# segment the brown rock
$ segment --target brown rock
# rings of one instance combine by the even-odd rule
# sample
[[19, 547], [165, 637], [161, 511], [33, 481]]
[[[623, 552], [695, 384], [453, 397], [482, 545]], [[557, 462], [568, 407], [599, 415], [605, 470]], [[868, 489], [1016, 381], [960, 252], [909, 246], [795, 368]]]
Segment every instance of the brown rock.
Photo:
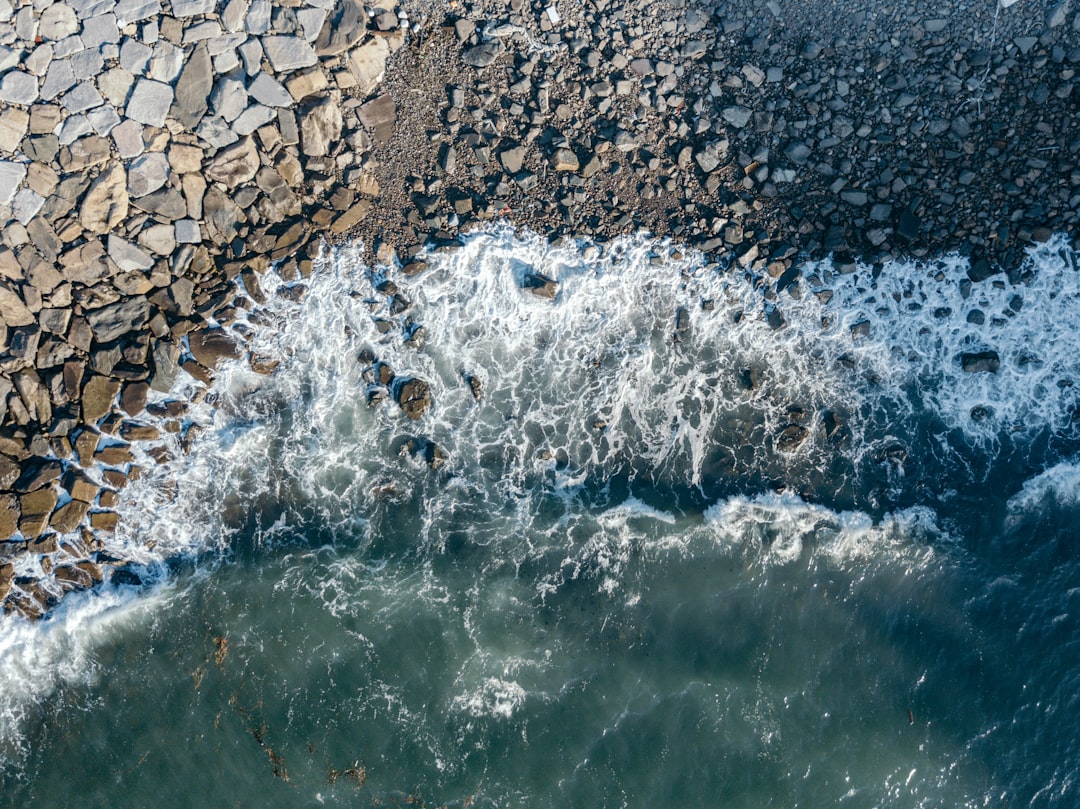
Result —
[[78, 456], [80, 464], [84, 466], [90, 466], [94, 461], [94, 454], [98, 446], [101, 437], [98, 433], [88, 430], [83, 430], [75, 440], [75, 450]]
[[125, 421], [121, 427], [121, 436], [128, 441], [150, 441], [160, 439], [160, 432], [158, 428], [151, 425], [146, 425]]
[[126, 218], [129, 207], [129, 200], [126, 175], [122, 164], [115, 163], [100, 174], [90, 187], [80, 207], [79, 219], [84, 228], [95, 234], [105, 234], [117, 227]]
[[418, 378], [411, 378], [402, 383], [398, 389], [397, 400], [400, 407], [410, 419], [417, 420], [422, 417], [429, 408], [431, 403], [430, 386], [426, 381]]
[[116, 379], [99, 375], [95, 375], [84, 385], [82, 402], [83, 422], [89, 424], [96, 422], [110, 411], [120, 390], [121, 382]]
[[90, 516], [90, 521], [91, 527], [95, 530], [106, 532], [114, 532], [119, 522], [119, 516], [116, 512], [106, 511], [93, 512]]
[[0, 281], [0, 322], [9, 327], [28, 325], [35, 322], [35, 316], [26, 305], [14, 286], [5, 281]]
[[[73, 499], [88, 503], [92, 502], [97, 496], [100, 490], [99, 486], [81, 471], [71, 469], [64, 475], [63, 486], [71, 495]], [[84, 432], [83, 435], [93, 435], [95, 434]]]
[[210, 180], [221, 183], [232, 190], [253, 179], [260, 166], [260, 158], [252, 136], [248, 136], [219, 152], [213, 159], [208, 162], [204, 170], [204, 175]]
[[121, 396], [121, 407], [129, 416], [137, 416], [145, 410], [150, 385], [145, 382], [131, 382], [124, 386]]
[[115, 444], [110, 446], [101, 447], [95, 452], [94, 457], [95, 461], [110, 466], [120, 466], [125, 464], [134, 462], [134, 456], [131, 451], [129, 446], [125, 444]]
[[20, 507], [22, 516], [19, 525], [19, 529], [27, 539], [39, 537], [48, 525], [49, 519], [57, 503], [58, 497], [56, 490], [51, 486], [23, 495], [20, 499]]
[[55, 510], [50, 520], [51, 527], [60, 534], [69, 533], [79, 527], [89, 510], [89, 503], [74, 499]]
[[203, 366], [210, 369], [215, 368], [222, 359], [235, 359], [241, 357], [241, 349], [230, 335], [221, 328], [212, 328], [190, 333], [188, 337], [190, 350], [194, 358]]
[[371, 202], [367, 200], [360, 200], [339, 216], [334, 220], [331, 226], [331, 231], [336, 234], [340, 235], [347, 232], [365, 218], [370, 211], [372, 206]]
[[0, 540], [6, 539], [14, 534], [17, 529], [21, 511], [19, 501], [16, 497], [10, 494], [4, 494], [0, 496]]

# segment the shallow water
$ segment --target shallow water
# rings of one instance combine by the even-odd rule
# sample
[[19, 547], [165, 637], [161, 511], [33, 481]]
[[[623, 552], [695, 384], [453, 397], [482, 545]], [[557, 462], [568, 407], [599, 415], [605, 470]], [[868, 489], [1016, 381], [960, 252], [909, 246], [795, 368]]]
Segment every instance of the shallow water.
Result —
[[[43, 624], [8, 620], [0, 629], [0, 672], [13, 687], [0, 697], [1, 793], [12, 806], [262, 805], [641, 806], [675, 803], [739, 806], [1075, 806], [1077, 795], [1078, 637], [1080, 473], [1076, 428], [1080, 279], [1062, 240], [1035, 249], [1022, 273], [969, 285], [961, 258], [839, 273], [828, 263], [803, 267], [802, 278], [785, 289], [645, 239], [551, 247], [537, 237], [492, 228], [413, 279], [362, 265], [348, 248], [329, 254], [310, 282], [282, 287], [257, 314], [256, 350], [284, 360], [272, 378], [226, 368], [207, 406], [193, 414], [211, 427], [188, 457], [156, 470], [126, 494], [124, 529], [113, 545], [138, 557], [151, 584], [71, 597]], [[390, 400], [371, 355], [403, 378], [431, 382], [431, 410], [412, 422]], [[520, 289], [531, 271], [559, 279], [553, 303]], [[962, 353], [997, 351], [998, 372], [965, 373]], [[480, 379], [483, 397], [475, 401], [466, 377]], [[436, 446], [447, 460], [431, 469]]]

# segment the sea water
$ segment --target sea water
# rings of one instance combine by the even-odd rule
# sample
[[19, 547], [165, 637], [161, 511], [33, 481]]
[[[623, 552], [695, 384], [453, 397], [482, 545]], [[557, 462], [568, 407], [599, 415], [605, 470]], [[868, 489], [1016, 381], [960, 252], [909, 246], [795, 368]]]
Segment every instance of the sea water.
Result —
[[[1063, 237], [1032, 248], [1023, 268], [973, 284], [960, 256], [872, 267], [808, 263], [779, 282], [640, 236], [598, 245], [583, 241], [559, 244], [502, 226], [475, 233], [415, 277], [364, 264], [356, 247], [327, 248], [310, 279], [262, 278], [266, 298], [232, 328], [281, 365], [268, 377], [231, 363], [190, 419], [206, 429], [186, 455], [153, 469], [124, 493], [122, 525], [109, 550], [133, 560], [145, 582], [70, 596], [40, 624], [9, 616], [0, 625], [0, 805], [54, 807], [580, 806], [869, 807], [1075, 806], [1080, 798], [1080, 630], [1080, 464], [1080, 274]], [[410, 378], [430, 383], [430, 408], [411, 421], [394, 400]], [[558, 282], [553, 301], [528, 292], [527, 279], [540, 274]], [[994, 352], [996, 370], [964, 368], [964, 357]]]

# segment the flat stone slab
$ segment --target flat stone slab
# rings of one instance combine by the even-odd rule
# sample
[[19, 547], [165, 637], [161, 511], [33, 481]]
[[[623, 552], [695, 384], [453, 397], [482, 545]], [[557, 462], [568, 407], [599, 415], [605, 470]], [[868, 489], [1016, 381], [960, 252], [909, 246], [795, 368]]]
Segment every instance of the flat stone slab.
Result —
[[291, 71], [316, 64], [318, 60], [315, 50], [306, 42], [298, 37], [276, 35], [278, 36], [264, 36], [261, 40], [263, 48], [267, 58], [275, 71], [279, 73]]
[[20, 184], [27, 174], [27, 168], [26, 164], [7, 161], [0, 161], [0, 204], [7, 205], [11, 203]]
[[166, 117], [173, 103], [173, 90], [169, 85], [148, 79], [139, 79], [135, 85], [126, 108], [127, 117], [146, 125], [160, 127], [164, 126]]
[[0, 77], [0, 101], [14, 104], [27, 105], [31, 104], [38, 98], [39, 92], [38, 79], [29, 73], [18, 70], [12, 70]]

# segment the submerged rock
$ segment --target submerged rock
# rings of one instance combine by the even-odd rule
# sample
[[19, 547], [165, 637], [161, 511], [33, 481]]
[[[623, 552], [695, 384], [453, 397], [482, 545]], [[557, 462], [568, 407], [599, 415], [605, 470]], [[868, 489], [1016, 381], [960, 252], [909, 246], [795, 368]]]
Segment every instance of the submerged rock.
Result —
[[989, 350], [987, 351], [963, 353], [961, 356], [961, 363], [963, 371], [969, 373], [987, 372], [996, 373], [1000, 366], [1000, 358], [996, 351]]

